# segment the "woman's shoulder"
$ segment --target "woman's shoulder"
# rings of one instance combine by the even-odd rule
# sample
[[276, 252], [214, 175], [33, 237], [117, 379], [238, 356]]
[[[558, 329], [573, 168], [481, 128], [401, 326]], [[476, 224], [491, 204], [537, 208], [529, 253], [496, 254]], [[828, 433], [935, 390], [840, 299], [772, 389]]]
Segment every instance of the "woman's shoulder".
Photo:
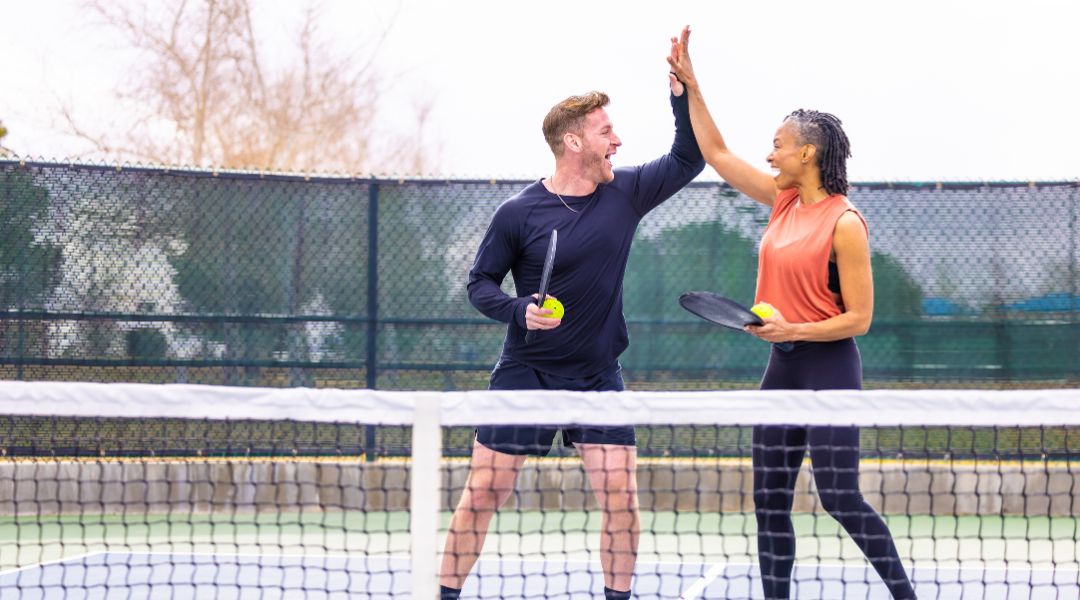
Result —
[[774, 202], [774, 206], [783, 203], [790, 203], [797, 200], [799, 197], [798, 188], [787, 188], [779, 191]]
[[799, 194], [797, 188], [790, 188], [788, 189], [780, 190], [773, 203], [773, 212], [780, 212], [788, 208], [798, 202], [799, 198]]
[[844, 201], [837, 203], [838, 210], [835, 211], [836, 215], [836, 226], [837, 230], [849, 228], [854, 228], [866, 235], [869, 235], [869, 226], [864, 215], [845, 197], [840, 196]]
[[836, 212], [838, 214], [842, 214], [846, 212], [854, 212], [861, 215], [861, 211], [854, 205], [846, 195], [842, 194], [834, 194], [825, 199], [824, 205], [829, 207], [829, 210]]

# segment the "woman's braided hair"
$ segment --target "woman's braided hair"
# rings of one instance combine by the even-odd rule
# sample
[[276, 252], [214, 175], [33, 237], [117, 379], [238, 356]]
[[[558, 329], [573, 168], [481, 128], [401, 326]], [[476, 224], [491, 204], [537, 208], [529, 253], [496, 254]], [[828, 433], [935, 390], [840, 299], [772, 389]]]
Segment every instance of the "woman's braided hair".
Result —
[[820, 168], [823, 187], [828, 194], [847, 194], [849, 187], [846, 171], [846, 159], [851, 156], [849, 140], [843, 130], [841, 121], [832, 114], [812, 110], [798, 109], [785, 118], [785, 122], [790, 121], [795, 125], [799, 144], [812, 144], [817, 150], [815, 157]]

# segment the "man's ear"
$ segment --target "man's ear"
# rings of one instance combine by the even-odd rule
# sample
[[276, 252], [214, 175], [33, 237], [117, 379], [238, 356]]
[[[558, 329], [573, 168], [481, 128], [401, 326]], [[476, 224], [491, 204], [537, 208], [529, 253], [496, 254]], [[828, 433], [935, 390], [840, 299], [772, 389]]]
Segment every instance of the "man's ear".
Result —
[[580, 152], [582, 149], [581, 139], [575, 134], [567, 132], [563, 137], [563, 143], [566, 149], [576, 152]]

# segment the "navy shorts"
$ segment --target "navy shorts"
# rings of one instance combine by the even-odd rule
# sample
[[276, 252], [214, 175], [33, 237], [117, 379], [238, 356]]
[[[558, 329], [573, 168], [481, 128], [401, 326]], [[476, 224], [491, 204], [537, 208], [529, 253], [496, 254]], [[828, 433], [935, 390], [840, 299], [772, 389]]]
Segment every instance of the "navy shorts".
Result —
[[[563, 445], [569, 447], [576, 443], [607, 444], [626, 446], [636, 446], [636, 438], [634, 426], [614, 426], [610, 427], [584, 426], [562, 428], [547, 426], [516, 426], [483, 426], [476, 429], [476, 440], [485, 447], [503, 454], [545, 456], [550, 452], [554, 438], [561, 428]], [[607, 370], [586, 378], [570, 379], [544, 373], [503, 357], [491, 374], [489, 389], [498, 390], [513, 390], [536, 389], [579, 391], [622, 391], [624, 387], [621, 375], [621, 368], [617, 363]]]

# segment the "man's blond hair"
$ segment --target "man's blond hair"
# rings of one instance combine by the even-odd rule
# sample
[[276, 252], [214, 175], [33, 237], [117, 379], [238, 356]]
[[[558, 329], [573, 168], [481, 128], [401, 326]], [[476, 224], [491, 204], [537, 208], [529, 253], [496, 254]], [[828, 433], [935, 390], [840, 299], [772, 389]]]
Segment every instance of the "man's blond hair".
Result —
[[609, 102], [609, 98], [604, 92], [592, 91], [585, 94], [572, 96], [556, 104], [549, 112], [543, 122], [543, 133], [546, 141], [556, 157], [560, 157], [564, 153], [563, 137], [566, 133], [583, 134], [586, 115], [595, 110], [606, 106]]

